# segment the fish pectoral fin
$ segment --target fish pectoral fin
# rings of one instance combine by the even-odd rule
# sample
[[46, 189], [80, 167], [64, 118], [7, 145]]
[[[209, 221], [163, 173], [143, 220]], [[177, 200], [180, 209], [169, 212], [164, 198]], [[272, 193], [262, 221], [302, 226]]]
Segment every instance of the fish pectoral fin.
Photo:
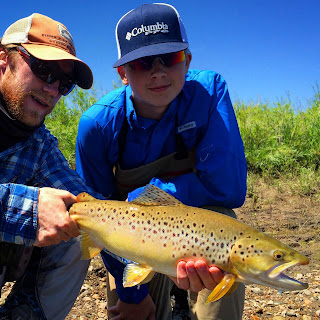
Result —
[[237, 288], [238, 288], [239, 284], [238, 282], [234, 282], [234, 283], [230, 289], [225, 295], [225, 297], [227, 297], [231, 295], [233, 293], [234, 293]]
[[180, 201], [163, 190], [153, 185], [149, 184], [144, 187], [144, 188], [142, 192], [134, 199], [129, 203], [131, 203], [140, 205], [151, 206], [170, 206], [183, 205]]
[[225, 274], [225, 276], [223, 278], [217, 285], [208, 297], [205, 303], [206, 304], [210, 302], [213, 302], [218, 300], [224, 296], [231, 290], [233, 289], [233, 291], [231, 293], [236, 289], [236, 285], [234, 289], [233, 286], [236, 280], [236, 276], [232, 274]]
[[154, 272], [150, 266], [137, 264], [129, 264], [125, 267], [123, 277], [123, 286], [126, 287], [131, 287], [140, 284], [145, 283], [151, 280], [155, 272]]
[[83, 231], [81, 231], [80, 241], [81, 251], [82, 252], [81, 259], [84, 260], [88, 260], [100, 253], [103, 248], [95, 243], [93, 239], [89, 236], [89, 234]]
[[152, 270], [147, 277], [141, 282], [140, 281], [140, 285], [145, 284], [151, 281], [153, 277], [155, 274], [154, 270], [153, 272]]

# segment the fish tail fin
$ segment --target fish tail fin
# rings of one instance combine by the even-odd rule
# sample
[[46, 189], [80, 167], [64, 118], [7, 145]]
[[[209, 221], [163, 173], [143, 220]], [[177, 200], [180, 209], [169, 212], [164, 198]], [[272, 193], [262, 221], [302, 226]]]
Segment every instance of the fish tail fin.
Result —
[[[236, 276], [232, 274], [226, 274], [223, 278], [217, 285], [213, 290], [206, 300], [205, 304], [216, 301], [220, 299], [227, 294], [231, 294], [236, 288], [238, 284], [235, 284]], [[232, 289], [231, 293], [228, 292]]]

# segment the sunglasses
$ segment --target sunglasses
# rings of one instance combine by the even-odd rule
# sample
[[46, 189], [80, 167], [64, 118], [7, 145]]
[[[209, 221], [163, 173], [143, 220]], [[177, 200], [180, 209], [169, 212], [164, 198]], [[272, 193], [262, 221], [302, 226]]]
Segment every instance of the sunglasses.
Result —
[[159, 55], [149, 56], [140, 58], [132, 61], [127, 64], [134, 70], [141, 70], [148, 71], [152, 69], [155, 63], [156, 59], [160, 59], [160, 60], [165, 66], [170, 67], [171, 67], [185, 60], [185, 51], [180, 51], [178, 52], [170, 53]]
[[20, 55], [30, 60], [30, 67], [33, 73], [38, 77], [45, 82], [49, 84], [53, 84], [58, 80], [60, 81], [58, 89], [60, 94], [66, 96], [72, 91], [76, 84], [75, 83], [71, 76], [69, 76], [63, 72], [56, 62], [42, 60], [38, 59], [33, 56], [22, 47], [18, 47], [16, 48]]

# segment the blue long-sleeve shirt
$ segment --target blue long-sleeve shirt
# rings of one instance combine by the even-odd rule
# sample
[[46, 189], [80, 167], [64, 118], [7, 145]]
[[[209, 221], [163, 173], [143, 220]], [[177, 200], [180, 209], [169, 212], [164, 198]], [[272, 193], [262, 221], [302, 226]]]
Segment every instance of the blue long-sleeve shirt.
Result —
[[[185, 145], [190, 150], [195, 147], [195, 172], [176, 177], [166, 182], [156, 177], [150, 182], [166, 191], [187, 205], [197, 206], [212, 205], [234, 208], [241, 206], [245, 199], [247, 170], [244, 149], [233, 108], [225, 81], [219, 74], [209, 71], [191, 70], [187, 73], [185, 84], [181, 92], [170, 105], [168, 109], [160, 120], [155, 120], [138, 117], [133, 106], [131, 89], [129, 85], [118, 89], [108, 94], [86, 111], [81, 117], [79, 126], [76, 155], [77, 170], [80, 174], [93, 189], [107, 197], [112, 198], [115, 190], [113, 168], [119, 157], [119, 149], [118, 138], [125, 116], [128, 123], [128, 129], [126, 141], [122, 148], [121, 169], [131, 169], [144, 165], [172, 153], [176, 150], [176, 134], [181, 132]], [[121, 265], [112, 262], [112, 258], [103, 255], [106, 265], [116, 278], [117, 283], [121, 282], [122, 272], [118, 272]], [[120, 299], [129, 302], [138, 302], [142, 300], [139, 293], [130, 300], [127, 296], [122, 298], [121, 293], [126, 291], [117, 288]]]
[[38, 204], [39, 187], [49, 187], [67, 190], [76, 195], [82, 192], [87, 192], [97, 197], [100, 196], [91, 189], [86, 186], [84, 181], [75, 171], [70, 169], [66, 160], [59, 149], [57, 140], [43, 125], [32, 134], [26, 141], [18, 143], [0, 153], [0, 241], [10, 242], [27, 246], [32, 246], [35, 239], [37, 228]]

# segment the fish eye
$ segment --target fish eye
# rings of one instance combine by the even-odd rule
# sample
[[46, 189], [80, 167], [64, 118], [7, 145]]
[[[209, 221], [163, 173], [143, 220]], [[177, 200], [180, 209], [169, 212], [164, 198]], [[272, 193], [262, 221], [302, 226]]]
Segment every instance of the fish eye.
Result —
[[273, 257], [274, 255], [274, 259], [278, 261], [283, 260], [284, 256], [283, 252], [277, 251], [275, 251]]

